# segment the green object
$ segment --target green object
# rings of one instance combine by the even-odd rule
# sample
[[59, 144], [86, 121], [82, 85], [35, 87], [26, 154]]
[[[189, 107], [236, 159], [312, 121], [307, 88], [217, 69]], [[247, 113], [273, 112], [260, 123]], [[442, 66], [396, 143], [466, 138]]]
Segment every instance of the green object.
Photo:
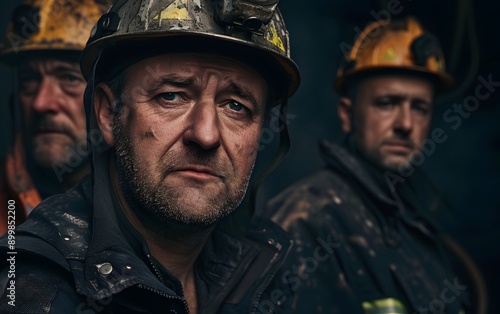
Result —
[[361, 304], [366, 314], [408, 314], [408, 312], [403, 304], [399, 300], [392, 298], [385, 298], [387, 299], [382, 299], [370, 301], [366, 301]]

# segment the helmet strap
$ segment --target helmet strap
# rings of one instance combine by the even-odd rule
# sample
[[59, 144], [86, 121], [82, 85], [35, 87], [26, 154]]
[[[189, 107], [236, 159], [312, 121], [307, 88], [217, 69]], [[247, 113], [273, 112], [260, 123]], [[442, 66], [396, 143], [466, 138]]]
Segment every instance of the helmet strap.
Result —
[[257, 198], [258, 190], [267, 177], [277, 168], [278, 168], [286, 157], [289, 151], [290, 147], [290, 138], [287, 125], [287, 116], [288, 100], [287, 93], [289, 86], [289, 81], [285, 85], [285, 90], [283, 93], [284, 97], [279, 112], [279, 127], [280, 141], [278, 149], [272, 161], [268, 167], [259, 176], [253, 183], [250, 188], [250, 191], [248, 207], [248, 212], [251, 218], [255, 214], [255, 210], [257, 205]]
[[13, 118], [12, 127], [12, 134], [15, 138], [16, 133], [22, 130], [23, 124], [23, 120], [22, 115], [23, 117], [22, 109], [20, 101], [20, 91], [19, 76], [19, 72], [17, 67], [12, 68], [12, 81], [14, 85], [12, 89], [13, 91], [12, 98], [9, 105], [11, 113]]
[[258, 177], [251, 185], [249, 193], [245, 200], [246, 204], [243, 204], [232, 213], [223, 219], [219, 224], [225, 231], [230, 233], [234, 236], [243, 236], [247, 233], [249, 226], [249, 221], [253, 218], [257, 204], [257, 198], [258, 190], [264, 181], [282, 162], [288, 153], [290, 146], [290, 139], [287, 126], [286, 116], [288, 104], [288, 87], [291, 82], [287, 82], [284, 90], [282, 94], [285, 95], [281, 104], [279, 112], [280, 143], [277, 151], [271, 163]]

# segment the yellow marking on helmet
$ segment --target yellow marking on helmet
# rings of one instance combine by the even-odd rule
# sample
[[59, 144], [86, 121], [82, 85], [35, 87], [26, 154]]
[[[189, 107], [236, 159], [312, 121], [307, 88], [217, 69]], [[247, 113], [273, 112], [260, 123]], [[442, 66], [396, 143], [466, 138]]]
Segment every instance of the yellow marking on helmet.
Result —
[[152, 20], [191, 20], [187, 7], [188, 7], [188, 0], [176, 0], [165, 8], [158, 14]]
[[285, 52], [285, 48], [282, 40], [278, 35], [274, 27], [272, 26], [269, 27], [269, 32], [267, 32], [265, 37], [268, 42], [272, 43], [272, 44], [280, 49]]
[[440, 70], [444, 70], [444, 66], [440, 59], [439, 58], [435, 58], [436, 69], [442, 71]]
[[388, 48], [385, 53], [383, 57], [384, 60], [391, 60], [391, 61], [396, 59], [397, 57], [395, 52], [393, 48]]

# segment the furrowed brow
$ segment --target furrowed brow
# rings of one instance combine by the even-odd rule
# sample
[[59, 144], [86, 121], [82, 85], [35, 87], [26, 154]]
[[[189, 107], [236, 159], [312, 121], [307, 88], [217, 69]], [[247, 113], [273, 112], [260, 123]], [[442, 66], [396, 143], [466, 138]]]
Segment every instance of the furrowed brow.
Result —
[[80, 75], [82, 75], [80, 69], [78, 68], [74, 68], [62, 65], [59, 65], [53, 69], [53, 73], [61, 73], [68, 72]]
[[194, 81], [193, 78], [174, 75], [169, 75], [167, 76], [163, 76], [158, 78], [154, 80], [151, 86], [146, 89], [149, 91], [153, 91], [157, 89], [162, 86], [167, 85], [178, 87], [186, 87], [192, 85]]
[[251, 92], [246, 88], [240, 84], [237, 83], [233, 81], [229, 81], [228, 84], [229, 88], [238, 95], [243, 98], [251, 102], [254, 106], [255, 110], [259, 110], [258, 102]]
[[378, 100], [388, 100], [392, 102], [401, 102], [405, 100], [406, 98], [405, 96], [397, 94], [385, 94], [387, 95], [382, 95], [376, 98]]

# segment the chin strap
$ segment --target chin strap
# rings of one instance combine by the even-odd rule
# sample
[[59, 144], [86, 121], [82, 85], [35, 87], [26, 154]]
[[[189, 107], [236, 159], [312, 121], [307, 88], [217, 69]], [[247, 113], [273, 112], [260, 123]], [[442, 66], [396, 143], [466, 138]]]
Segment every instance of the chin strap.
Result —
[[250, 191], [248, 207], [248, 211], [250, 218], [254, 215], [257, 203], [258, 190], [262, 184], [266, 179], [274, 170], [278, 168], [280, 164], [284, 161], [289, 151], [291, 143], [287, 125], [287, 116], [288, 98], [285, 97], [280, 107], [279, 114], [279, 125], [280, 143], [278, 149], [274, 158], [268, 167], [259, 176], [253, 183], [251, 186]]

